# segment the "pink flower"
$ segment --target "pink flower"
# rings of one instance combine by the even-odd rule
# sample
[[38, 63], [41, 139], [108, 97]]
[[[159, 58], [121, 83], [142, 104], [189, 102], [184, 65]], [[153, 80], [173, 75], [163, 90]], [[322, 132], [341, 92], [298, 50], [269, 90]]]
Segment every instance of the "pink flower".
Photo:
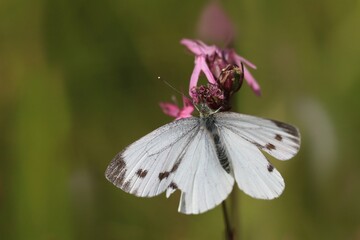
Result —
[[244, 58], [240, 56], [232, 49], [221, 49], [213, 45], [209, 46], [202, 42], [198, 40], [182, 39], [181, 43], [189, 49], [195, 56], [195, 66], [190, 80], [190, 84], [189, 91], [191, 97], [192, 95], [191, 90], [196, 87], [198, 82], [201, 71], [205, 74], [209, 83], [212, 84], [217, 84], [216, 78], [217, 80], [221, 73], [222, 69], [226, 68], [229, 64], [232, 65], [236, 65], [239, 67], [244, 63], [244, 78], [248, 84], [257, 95], [261, 95], [260, 87], [255, 79], [246, 67], [246, 66], [251, 68], [256, 69], [256, 66], [249, 61]]
[[196, 87], [200, 74], [201, 70], [205, 74], [210, 84], [216, 84], [216, 81], [207, 63], [207, 57], [210, 56], [218, 55], [220, 54], [219, 49], [215, 46], [208, 46], [202, 42], [198, 40], [199, 41], [195, 41], [187, 39], [183, 39], [182, 38], [181, 43], [182, 44], [188, 48], [191, 52], [195, 54], [195, 65], [190, 81], [190, 87], [189, 91], [191, 96], [191, 88]]
[[194, 111], [194, 107], [190, 99], [184, 96], [183, 97], [183, 108], [180, 108], [177, 104], [171, 103], [160, 103], [160, 106], [165, 114], [170, 116], [176, 118], [176, 120], [183, 118], [187, 118], [193, 115], [190, 114]]
[[198, 87], [194, 87], [191, 91], [191, 94], [195, 105], [202, 103], [206, 103], [207, 106], [214, 110], [216, 110], [220, 108], [223, 110], [225, 109], [223, 108], [227, 108], [227, 100], [225, 96], [224, 95], [224, 91], [217, 86], [218, 85], [211, 84], [207, 84], [207, 86], [202, 85]]
[[234, 39], [235, 35], [235, 30], [234, 26], [219, 2], [220, 1], [211, 1], [203, 9], [198, 22], [197, 27], [197, 33], [201, 39], [208, 40], [214, 42], [218, 44], [222, 44], [226, 46], [231, 45]]

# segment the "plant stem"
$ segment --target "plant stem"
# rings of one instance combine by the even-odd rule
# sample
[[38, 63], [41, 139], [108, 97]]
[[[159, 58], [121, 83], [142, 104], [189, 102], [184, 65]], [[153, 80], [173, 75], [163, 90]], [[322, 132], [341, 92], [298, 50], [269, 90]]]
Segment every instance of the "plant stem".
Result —
[[239, 199], [238, 201], [239, 196], [239, 192], [234, 189], [231, 194], [230, 196], [231, 200], [231, 210], [230, 208], [232, 227], [233, 225], [233, 230], [234, 240], [235, 240], [235, 235], [237, 240], [240, 240], [241, 236], [240, 235], [241, 230], [240, 226], [239, 211]]
[[234, 240], [235, 238], [233, 230], [231, 226], [229, 217], [228, 215], [225, 201], [222, 202], [222, 207], [224, 218], [225, 229], [226, 237], [227, 240]]

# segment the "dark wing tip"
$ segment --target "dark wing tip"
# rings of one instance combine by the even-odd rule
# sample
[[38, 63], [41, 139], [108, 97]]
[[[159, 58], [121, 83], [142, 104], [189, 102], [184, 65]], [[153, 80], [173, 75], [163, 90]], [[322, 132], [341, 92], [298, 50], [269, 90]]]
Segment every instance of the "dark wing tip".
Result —
[[[296, 146], [296, 150], [298, 150], [300, 149], [301, 139], [300, 133], [298, 128], [289, 124], [284, 123], [279, 121], [273, 120], [271, 120], [276, 126], [280, 128], [285, 132], [292, 136], [293, 137], [289, 137], [289, 141], [290, 140], [294, 142]], [[276, 136], [275, 139], [279, 140], [280, 138]], [[282, 138], [281, 139], [282, 141]]]
[[299, 137], [300, 136], [299, 131], [297, 128], [289, 124], [284, 123], [276, 120], [271, 120], [275, 125], [282, 129], [286, 132], [296, 137]]
[[113, 159], [110, 163], [105, 172], [105, 177], [112, 183], [116, 186], [120, 188], [122, 188], [126, 171], [126, 164], [123, 158], [122, 157], [122, 153], [118, 153]]

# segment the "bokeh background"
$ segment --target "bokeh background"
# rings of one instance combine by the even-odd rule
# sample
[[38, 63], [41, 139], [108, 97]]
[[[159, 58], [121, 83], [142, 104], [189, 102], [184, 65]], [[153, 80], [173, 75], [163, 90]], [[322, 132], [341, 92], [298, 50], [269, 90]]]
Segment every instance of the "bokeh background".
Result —
[[[183, 38], [196, 38], [198, 22], [203, 11], [211, 1], [140, 0], [136, 1], [0, 0], [0, 239], [224, 239], [224, 226], [220, 207], [201, 215], [187, 216], [177, 213], [179, 193], [166, 200], [164, 195], [149, 199], [142, 199], [127, 194], [116, 188], [105, 179], [104, 172], [112, 157], [127, 145], [152, 130], [172, 120], [163, 114], [158, 105], [159, 101], [169, 101], [176, 93], [156, 77], [160, 76], [182, 91], [187, 92], [189, 78], [193, 67], [193, 58], [178, 41]], [[271, 201], [254, 200], [239, 191], [240, 236], [244, 239], [360, 239], [360, 167], [359, 150], [360, 116], [359, 112], [360, 94], [360, 2], [356, 0], [329, 0], [307, 1], [227, 0], [220, 3], [232, 21], [236, 32], [234, 45], [238, 53], [256, 64], [259, 68], [252, 72], [262, 87], [262, 97], [257, 97], [245, 83], [237, 98], [236, 111], [281, 120], [299, 126], [302, 134], [302, 149], [295, 158], [286, 162], [271, 160], [285, 178], [287, 186], [281, 198]]]

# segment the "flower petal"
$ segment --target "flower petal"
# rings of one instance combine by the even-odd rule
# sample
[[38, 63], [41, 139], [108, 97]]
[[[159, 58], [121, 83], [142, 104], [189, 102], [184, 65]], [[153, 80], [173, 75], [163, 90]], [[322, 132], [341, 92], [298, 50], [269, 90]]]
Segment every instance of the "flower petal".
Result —
[[196, 57], [195, 60], [195, 64], [190, 80], [189, 92], [190, 96], [192, 96], [191, 92], [192, 88], [196, 87], [197, 86], [197, 82], [198, 82], [201, 69], [201, 63], [198, 57]]
[[170, 103], [159, 103], [159, 104], [161, 108], [165, 114], [170, 116], [173, 117], [178, 117], [179, 113], [180, 113], [180, 109], [177, 105]]
[[216, 84], [216, 81], [210, 69], [209, 68], [207, 63], [204, 57], [200, 58], [199, 59], [199, 63], [201, 67], [202, 70], [207, 78], [209, 83], [214, 84]]
[[199, 79], [200, 73], [202, 70], [207, 78], [208, 82], [212, 84], [216, 84], [216, 81], [214, 77], [207, 64], [206, 60], [204, 56], [197, 56], [195, 59], [195, 66], [193, 72], [191, 76], [189, 90], [189, 94], [192, 98], [192, 94], [191, 90], [198, 85], [197, 84], [197, 83]]
[[233, 25], [231, 21], [218, 1], [210, 1], [207, 5], [203, 10], [200, 17], [198, 24], [197, 31], [199, 35], [202, 39], [210, 40], [212, 42], [221, 43], [227, 46], [233, 42], [235, 34], [235, 30]]
[[215, 46], [209, 46], [199, 40], [183, 39], [179, 42], [186, 47], [193, 53], [197, 56], [204, 55], [211, 55], [218, 51], [218, 48]]
[[232, 62], [233, 62], [239, 66], [241, 65], [241, 62], [253, 69], [257, 69], [256, 65], [251, 62], [248, 60], [237, 54], [234, 50], [235, 49], [231, 49], [227, 51], [229, 60], [227, 61]]
[[256, 94], [256, 95], [260, 96], [261, 94], [261, 90], [259, 85], [255, 79], [245, 66], [244, 67], [244, 78], [248, 84]]
[[202, 55], [203, 53], [202, 47], [200, 46], [198, 42], [190, 39], [183, 39], [179, 42], [183, 45], [189, 49], [187, 50], [189, 50], [196, 55]]
[[187, 107], [191, 106], [192, 107], [193, 107], [193, 103], [191, 99], [183, 95], [183, 104], [184, 108]]
[[236, 54], [237, 56], [240, 60], [242, 62], [248, 66], [253, 69], [257, 69], [256, 65], [251, 62], [248, 60]]
[[176, 118], [178, 119], [190, 117], [193, 116], [190, 114], [194, 111], [194, 107], [191, 99], [183, 95], [183, 107], [180, 111], [179, 116]]
[[180, 112], [177, 118], [176, 119], [176, 120], [184, 118], [187, 118], [193, 116], [190, 114], [194, 111], [194, 107], [192, 106], [187, 106], [189, 107], [184, 107]]

